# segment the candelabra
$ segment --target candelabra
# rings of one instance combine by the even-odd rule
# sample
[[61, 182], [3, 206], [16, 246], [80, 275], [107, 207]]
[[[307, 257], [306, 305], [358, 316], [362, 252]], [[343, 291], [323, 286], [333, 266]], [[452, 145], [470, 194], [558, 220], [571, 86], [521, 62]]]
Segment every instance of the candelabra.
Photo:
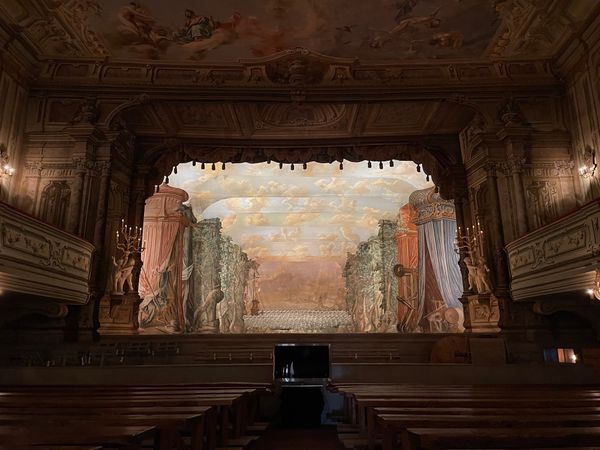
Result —
[[114, 273], [113, 271], [113, 294], [123, 294], [125, 285], [127, 283], [129, 292], [136, 292], [136, 283], [134, 283], [134, 278], [137, 274], [141, 265], [141, 254], [145, 249], [145, 243], [142, 245], [142, 228], [137, 226], [133, 227], [126, 225], [124, 219], [122, 219], [120, 229], [116, 231], [116, 249], [122, 253], [118, 260], [113, 256]]
[[455, 242], [455, 250], [458, 254], [462, 249], [466, 255], [463, 259], [468, 271], [468, 277], [469, 289], [478, 293], [485, 293], [491, 291], [488, 276], [489, 271], [484, 254], [484, 232], [478, 220], [473, 228], [467, 227], [464, 235], [460, 227], [458, 229]]

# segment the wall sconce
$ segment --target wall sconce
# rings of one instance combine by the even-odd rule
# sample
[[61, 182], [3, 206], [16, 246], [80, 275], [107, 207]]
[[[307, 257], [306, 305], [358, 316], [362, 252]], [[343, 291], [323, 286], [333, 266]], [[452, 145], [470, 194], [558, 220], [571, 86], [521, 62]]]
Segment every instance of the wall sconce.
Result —
[[583, 165], [579, 169], [580, 175], [586, 178], [590, 178], [594, 176], [597, 167], [595, 151], [589, 146], [586, 146], [583, 156]]
[[5, 146], [0, 145], [0, 179], [6, 177], [10, 177], [14, 174], [15, 170], [9, 163], [8, 154]]

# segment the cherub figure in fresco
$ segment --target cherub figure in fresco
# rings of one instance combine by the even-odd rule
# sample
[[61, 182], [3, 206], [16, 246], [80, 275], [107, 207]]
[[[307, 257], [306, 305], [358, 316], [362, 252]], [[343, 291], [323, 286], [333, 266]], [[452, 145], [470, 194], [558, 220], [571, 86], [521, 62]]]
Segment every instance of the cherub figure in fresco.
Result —
[[168, 34], [166, 29], [158, 24], [152, 13], [138, 2], [130, 2], [126, 5], [121, 7], [117, 15], [119, 22], [118, 30], [121, 38], [135, 50], [147, 51], [154, 54], [158, 50], [162, 50], [168, 46]]
[[410, 17], [402, 20], [392, 29], [376, 36], [370, 40], [369, 45], [374, 48], [379, 48], [396, 37], [410, 30], [420, 30], [430, 28], [432, 29], [441, 27], [441, 19], [436, 17], [440, 10], [439, 8], [434, 12], [428, 16]]
[[186, 43], [211, 38], [217, 26], [212, 17], [197, 15], [192, 9], [186, 9], [184, 13], [186, 18], [186, 21], [183, 28], [174, 34], [175, 39]]
[[236, 12], [228, 19], [224, 21], [215, 20], [210, 16], [199, 15], [188, 8], [185, 12], [186, 21], [183, 27], [174, 33], [172, 39], [193, 53], [191, 58], [201, 58], [205, 52], [215, 49], [222, 45], [231, 43], [239, 39], [248, 39], [256, 42], [252, 47], [252, 51], [257, 57], [283, 50], [286, 46], [281, 42], [284, 34], [283, 30], [272, 30], [264, 28], [257, 17], [242, 17], [240, 13]]
[[457, 49], [462, 47], [463, 43], [464, 37], [462, 33], [457, 31], [453, 31], [449, 32], [445, 32], [437, 33], [431, 37], [429, 41], [429, 45], [433, 46], [450, 48]]

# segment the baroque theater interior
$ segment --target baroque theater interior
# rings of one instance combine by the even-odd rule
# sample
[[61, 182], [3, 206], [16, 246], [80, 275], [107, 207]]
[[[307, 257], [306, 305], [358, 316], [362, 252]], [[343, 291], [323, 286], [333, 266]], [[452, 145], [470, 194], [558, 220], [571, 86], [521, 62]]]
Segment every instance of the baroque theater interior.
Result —
[[[0, 447], [140, 448], [140, 441], [158, 448], [386, 448], [600, 448], [600, 417], [596, 411], [600, 371], [600, 137], [600, 3], [595, 0], [375, 0], [361, 4], [336, 0], [216, 2], [92, 0], [0, 0]], [[326, 375], [302, 378], [298, 373], [318, 365], [317, 348], [327, 348]], [[294, 346], [307, 352], [304, 360], [283, 361]], [[293, 428], [298, 424], [312, 427], [312, 440]]]

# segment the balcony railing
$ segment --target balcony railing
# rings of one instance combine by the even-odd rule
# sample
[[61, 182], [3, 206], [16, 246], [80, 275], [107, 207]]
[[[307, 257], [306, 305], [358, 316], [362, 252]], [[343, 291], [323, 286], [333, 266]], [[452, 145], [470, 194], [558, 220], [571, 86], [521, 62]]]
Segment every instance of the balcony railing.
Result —
[[75, 304], [84, 304], [88, 301], [92, 253], [94, 248], [91, 243], [20, 211], [0, 201], [0, 289], [6, 294], [13, 293], [30, 295], [38, 297], [46, 297], [66, 303]]
[[596, 199], [573, 212], [508, 244], [507, 248], [511, 275], [511, 285], [513, 300], [538, 300], [544, 298], [590, 298], [596, 288], [596, 270], [600, 268], [600, 199]]

